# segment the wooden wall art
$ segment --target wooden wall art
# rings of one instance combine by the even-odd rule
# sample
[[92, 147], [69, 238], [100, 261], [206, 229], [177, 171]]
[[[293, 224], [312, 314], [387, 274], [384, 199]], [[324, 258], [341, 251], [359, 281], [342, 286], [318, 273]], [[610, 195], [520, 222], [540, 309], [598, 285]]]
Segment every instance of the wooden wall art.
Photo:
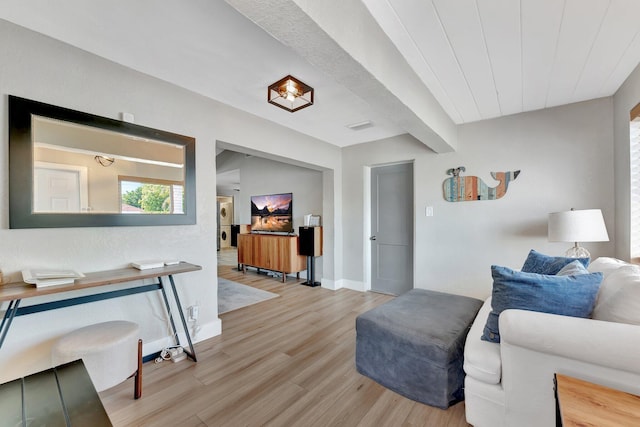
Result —
[[500, 183], [495, 187], [488, 187], [484, 181], [476, 176], [461, 176], [460, 173], [466, 170], [464, 166], [459, 167], [450, 169], [446, 173], [453, 176], [444, 180], [443, 187], [444, 199], [450, 202], [470, 201], [481, 200], [494, 200], [499, 199], [505, 195], [507, 191], [509, 183], [517, 178], [521, 170], [505, 172], [490, 172], [491, 176]]

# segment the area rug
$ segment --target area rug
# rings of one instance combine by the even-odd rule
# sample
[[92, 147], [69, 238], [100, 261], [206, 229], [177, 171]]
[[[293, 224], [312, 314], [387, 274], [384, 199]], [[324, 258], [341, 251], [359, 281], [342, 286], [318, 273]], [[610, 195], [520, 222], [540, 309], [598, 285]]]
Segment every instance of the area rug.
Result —
[[221, 314], [271, 299], [280, 295], [266, 291], [218, 277], [218, 313]]

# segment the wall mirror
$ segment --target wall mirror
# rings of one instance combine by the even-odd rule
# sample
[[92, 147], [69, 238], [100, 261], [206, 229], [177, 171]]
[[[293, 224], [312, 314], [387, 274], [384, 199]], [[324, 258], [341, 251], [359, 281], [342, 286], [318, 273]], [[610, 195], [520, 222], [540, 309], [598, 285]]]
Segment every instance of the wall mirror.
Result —
[[10, 228], [181, 225], [196, 224], [195, 181], [195, 140], [189, 137], [12, 96], [9, 96], [9, 200]]

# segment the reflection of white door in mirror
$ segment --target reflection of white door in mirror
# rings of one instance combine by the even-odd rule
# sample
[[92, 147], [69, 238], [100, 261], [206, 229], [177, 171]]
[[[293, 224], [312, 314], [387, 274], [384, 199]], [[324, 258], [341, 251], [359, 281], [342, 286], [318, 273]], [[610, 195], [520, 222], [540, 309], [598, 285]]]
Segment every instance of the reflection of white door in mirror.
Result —
[[79, 213], [88, 211], [87, 168], [82, 166], [78, 166], [58, 164], [42, 162], [35, 162], [34, 169], [34, 212], [75, 212]]

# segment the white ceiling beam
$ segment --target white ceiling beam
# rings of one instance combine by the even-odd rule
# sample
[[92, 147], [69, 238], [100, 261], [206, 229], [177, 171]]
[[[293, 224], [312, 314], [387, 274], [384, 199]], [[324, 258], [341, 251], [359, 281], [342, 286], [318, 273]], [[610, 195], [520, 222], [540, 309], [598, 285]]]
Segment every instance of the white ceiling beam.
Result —
[[[457, 144], [457, 130], [454, 123], [378, 25], [362, 2], [358, 0], [324, 0], [320, 2], [303, 0], [225, 0], [231, 5], [278, 40], [304, 58], [315, 67], [333, 78], [400, 126], [435, 152], [440, 153], [455, 151]], [[321, 94], [316, 94], [317, 102], [321, 102]]]
[[[458, 84], [452, 88], [448, 86], [436, 72], [438, 65], [427, 59], [431, 57], [429, 50], [432, 46], [439, 45], [445, 40], [430, 38], [427, 46], [423, 46], [420, 42], [420, 38], [411, 32], [409, 23], [405, 20], [401, 9], [407, 6], [408, 2], [400, 0], [399, 4], [391, 4], [392, 0], [362, 0], [365, 5], [377, 22], [419, 77], [429, 89], [444, 110], [456, 124], [463, 123], [463, 117], [459, 103], [453, 101], [453, 91], [458, 90]], [[433, 4], [426, 2], [411, 2], [416, 11], [409, 16], [416, 16], [420, 18], [420, 28], [429, 29], [440, 24], [436, 20]], [[442, 38], [442, 33], [435, 31], [436, 38]], [[449, 72], [447, 76], [454, 74]]]

